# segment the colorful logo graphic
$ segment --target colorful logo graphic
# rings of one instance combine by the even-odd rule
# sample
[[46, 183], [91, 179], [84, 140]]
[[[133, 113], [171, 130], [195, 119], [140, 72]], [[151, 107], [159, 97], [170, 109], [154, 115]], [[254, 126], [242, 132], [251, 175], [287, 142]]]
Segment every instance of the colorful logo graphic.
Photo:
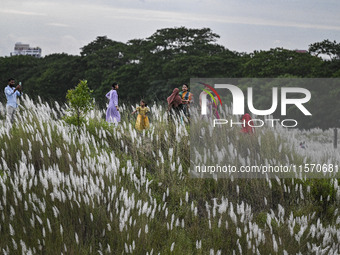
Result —
[[[222, 107], [222, 101], [219, 94], [217, 92], [213, 87], [208, 84], [201, 82], [198, 83], [204, 85], [206, 89], [203, 88], [202, 90], [209, 95], [214, 103], [215, 104], [211, 104], [214, 115], [219, 119], [219, 114], [217, 110], [217, 107], [218, 103], [217, 103], [215, 98], [211, 92], [209, 91], [212, 91], [217, 97]], [[207, 106], [206, 102], [207, 100], [205, 96], [204, 96], [201, 98], [202, 102], [202, 115], [206, 115], [207, 113]]]

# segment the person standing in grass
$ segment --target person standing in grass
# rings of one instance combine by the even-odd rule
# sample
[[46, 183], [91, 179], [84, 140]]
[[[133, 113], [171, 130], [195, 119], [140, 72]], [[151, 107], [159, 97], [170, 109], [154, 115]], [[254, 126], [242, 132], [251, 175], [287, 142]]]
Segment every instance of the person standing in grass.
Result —
[[172, 93], [167, 99], [168, 105], [168, 111], [171, 112], [172, 110], [176, 113], [179, 113], [182, 108], [182, 99], [179, 94], [179, 89], [177, 88], [175, 88]]
[[132, 115], [138, 112], [137, 120], [136, 121], [135, 128], [140, 131], [144, 129], [148, 129], [149, 127], [149, 120], [147, 114], [150, 110], [144, 100], [142, 99], [140, 102], [140, 106], [137, 107], [135, 111], [131, 113]]
[[255, 132], [255, 128], [253, 127], [254, 125], [251, 117], [249, 113], [245, 113], [241, 118], [241, 122], [243, 122], [242, 127], [242, 128], [241, 132], [251, 134]]
[[16, 110], [18, 106], [17, 102], [17, 98], [18, 96], [20, 97], [22, 93], [22, 89], [21, 85], [17, 85], [15, 88], [15, 81], [12, 77], [8, 80], [8, 84], [5, 89], [4, 92], [6, 96], [7, 101], [6, 108], [6, 121], [12, 123], [14, 122], [15, 114], [16, 114]]
[[183, 84], [182, 86], [182, 90], [183, 91], [179, 92], [180, 97], [181, 95], [182, 100], [183, 110], [184, 114], [188, 117], [190, 117], [189, 110], [190, 103], [194, 102], [193, 101], [193, 96], [191, 92], [189, 92], [189, 86], [187, 84]]
[[106, 96], [110, 101], [109, 100], [109, 105], [107, 109], [106, 116], [106, 121], [110, 123], [114, 123], [116, 126], [120, 121], [121, 119], [118, 106], [118, 95], [117, 91], [119, 88], [119, 87], [118, 83], [114, 82], [112, 85], [112, 90], [106, 94]]

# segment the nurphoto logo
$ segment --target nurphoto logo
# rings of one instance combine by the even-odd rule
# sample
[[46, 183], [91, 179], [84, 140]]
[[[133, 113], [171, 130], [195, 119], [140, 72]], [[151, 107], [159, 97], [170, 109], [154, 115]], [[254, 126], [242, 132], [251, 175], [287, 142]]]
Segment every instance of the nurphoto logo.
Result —
[[[311, 94], [309, 90], [304, 88], [290, 87], [281, 87], [280, 91], [281, 107], [281, 116], [287, 116], [287, 105], [294, 105], [306, 116], [310, 116], [312, 115], [303, 104], [308, 103], [311, 98]], [[228, 84], [214, 84], [214, 87], [202, 82], [198, 82], [217, 95], [222, 107], [222, 101], [219, 94], [217, 93], [216, 89], [227, 89], [232, 94], [232, 111], [233, 115], [241, 115], [245, 114], [245, 98], [244, 94], [240, 88], [234, 85]], [[253, 87], [247, 87], [247, 104], [249, 111], [255, 115], [264, 116], [268, 116], [272, 114], [277, 110], [278, 104], [278, 87], [271, 88], [272, 92], [272, 104], [269, 109], [261, 110], [255, 108], [253, 101]], [[273, 127], [275, 122], [280, 122], [283, 127], [296, 127], [298, 123], [296, 119], [285, 119], [280, 121], [280, 119], [251, 119], [247, 124], [253, 127], [263, 127], [266, 120]], [[209, 90], [203, 89], [206, 93], [201, 98], [201, 115], [207, 115], [207, 107], [212, 99], [216, 106], [217, 105], [216, 100]], [[213, 121], [213, 126], [220, 125], [224, 125], [230, 123], [231, 125], [236, 124], [240, 124], [244, 125], [246, 123], [240, 122], [234, 122], [231, 120], [216, 118]], [[304, 96], [301, 98], [289, 97], [289, 94], [295, 96]], [[294, 123], [289, 125], [288, 123]], [[254, 124], [256, 121], [257, 125]]]

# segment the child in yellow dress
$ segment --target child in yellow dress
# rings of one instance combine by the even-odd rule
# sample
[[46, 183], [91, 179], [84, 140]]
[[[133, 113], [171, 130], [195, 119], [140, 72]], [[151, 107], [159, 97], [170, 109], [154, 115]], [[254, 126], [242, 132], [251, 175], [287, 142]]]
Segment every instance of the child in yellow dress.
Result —
[[138, 112], [138, 114], [135, 127], [138, 130], [148, 129], [149, 127], [149, 120], [146, 114], [149, 112], [150, 112], [150, 110], [147, 106], [147, 105], [143, 99], [140, 102], [140, 106], [137, 107], [135, 111], [131, 113], [132, 115]]

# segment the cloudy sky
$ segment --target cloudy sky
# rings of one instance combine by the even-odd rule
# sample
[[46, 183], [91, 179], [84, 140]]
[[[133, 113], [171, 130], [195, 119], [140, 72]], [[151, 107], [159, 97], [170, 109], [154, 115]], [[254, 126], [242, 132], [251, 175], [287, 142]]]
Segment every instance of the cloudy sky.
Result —
[[283, 47], [289, 49], [308, 49], [309, 44], [327, 39], [340, 41], [340, 1], [336, 0], [91, 0], [0, 0], [0, 56], [8, 56], [17, 41], [41, 47], [44, 55], [55, 53], [79, 54], [81, 47], [95, 40], [97, 36], [106, 36], [113, 40], [125, 42], [131, 39], [146, 38], [153, 34], [157, 29], [163, 28], [184, 26], [190, 28], [199, 28], [208, 27], [221, 36], [218, 42], [231, 50], [242, 52], [251, 52], [255, 50], [265, 50], [276, 47]]

